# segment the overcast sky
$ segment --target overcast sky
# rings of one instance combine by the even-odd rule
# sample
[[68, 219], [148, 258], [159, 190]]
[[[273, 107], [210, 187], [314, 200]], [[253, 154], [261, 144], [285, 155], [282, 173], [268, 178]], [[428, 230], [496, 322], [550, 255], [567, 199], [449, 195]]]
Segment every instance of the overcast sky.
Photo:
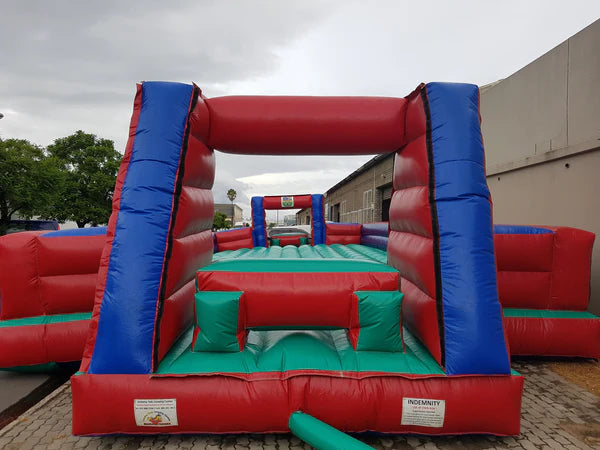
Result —
[[[258, 1], [196, 0], [172, 2], [161, 1], [39, 1], [3, 0], [0, 12], [0, 111], [6, 116], [0, 122], [0, 136], [23, 138], [44, 146], [79, 129], [112, 139], [120, 151], [124, 150], [136, 81], [149, 80], [196, 82], [208, 97], [235, 94], [365, 95], [405, 96], [422, 81], [462, 81], [482, 85], [512, 74], [600, 17], [600, 0], [454, 1], [390, 1], [342, 0]], [[370, 157], [244, 157], [218, 153], [214, 201], [225, 202], [228, 187], [238, 190], [238, 202], [249, 216], [249, 196], [323, 192], [367, 161]]]

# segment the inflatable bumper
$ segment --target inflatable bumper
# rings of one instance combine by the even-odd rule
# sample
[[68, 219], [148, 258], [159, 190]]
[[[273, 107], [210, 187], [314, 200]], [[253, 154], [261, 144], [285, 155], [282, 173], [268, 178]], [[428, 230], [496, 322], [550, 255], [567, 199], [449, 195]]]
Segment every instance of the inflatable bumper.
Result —
[[[502, 435], [519, 435], [520, 412], [523, 381], [522, 376], [482, 377], [473, 376], [459, 377], [429, 376], [412, 378], [371, 373], [342, 373], [314, 372], [310, 374], [289, 374], [284, 377], [270, 374], [259, 374], [251, 381], [239, 377], [215, 374], [199, 376], [160, 377], [144, 375], [76, 375], [71, 378], [73, 397], [73, 433], [77, 435], [125, 433], [132, 434], [179, 433], [289, 433], [288, 420], [293, 411], [304, 411], [342, 430], [358, 432], [373, 430], [390, 433], [464, 434], [479, 433]], [[403, 425], [402, 406], [406, 399], [442, 399], [445, 407], [443, 427], [431, 427], [434, 423], [418, 425]], [[135, 400], [150, 399], [175, 399], [177, 422], [153, 427], [143, 427], [136, 421]]]

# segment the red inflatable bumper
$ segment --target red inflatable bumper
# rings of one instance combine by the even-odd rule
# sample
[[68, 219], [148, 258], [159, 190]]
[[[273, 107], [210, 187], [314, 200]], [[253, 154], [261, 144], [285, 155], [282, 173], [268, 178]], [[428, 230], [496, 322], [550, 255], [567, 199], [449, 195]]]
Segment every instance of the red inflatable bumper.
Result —
[[[98, 375], [80, 374], [72, 377], [73, 407], [73, 434], [78, 435], [125, 433], [133, 434], [182, 433], [289, 433], [288, 418], [293, 411], [302, 410], [341, 430], [357, 432], [372, 430], [387, 433], [472, 434], [518, 435], [520, 431], [520, 413], [523, 376], [476, 376], [411, 378], [361, 373], [321, 373], [316, 376], [297, 374], [279, 374], [265, 373], [263, 377], [250, 381], [241, 378], [217, 375], [173, 377], [153, 377], [149, 375]], [[438, 398], [446, 403], [442, 427], [403, 425], [403, 399]], [[175, 399], [177, 425], [148, 427], [137, 425], [134, 408], [135, 399]]]
[[51, 362], [70, 362], [80, 360], [85, 346], [89, 324], [89, 314], [85, 319], [58, 323], [20, 326], [0, 327], [0, 341], [2, 348], [0, 355], [0, 367], [7, 368], [44, 364]]
[[521, 317], [505, 317], [504, 321], [506, 332], [509, 337], [511, 354], [516, 355], [536, 355], [570, 357], [600, 358], [600, 318], [587, 318], [583, 319], [571, 318], [543, 318]]

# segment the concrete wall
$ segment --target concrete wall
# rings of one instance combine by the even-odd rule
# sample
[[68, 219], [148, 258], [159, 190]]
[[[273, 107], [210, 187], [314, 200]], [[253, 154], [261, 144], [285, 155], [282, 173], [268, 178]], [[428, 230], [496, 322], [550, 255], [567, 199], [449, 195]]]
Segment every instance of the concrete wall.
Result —
[[488, 172], [498, 172], [540, 162], [570, 153], [588, 150], [597, 147], [600, 133], [600, 20], [588, 27], [514, 74], [489, 88], [482, 90], [481, 99], [482, 129], [485, 141]]
[[307, 223], [307, 219], [309, 222], [311, 219], [311, 208], [305, 208], [296, 213], [296, 224], [299, 225], [306, 225], [311, 223]]
[[[488, 179], [494, 205], [494, 222], [499, 223], [562, 225], [576, 227], [600, 233], [600, 104], [600, 20], [591, 25], [511, 76], [481, 91], [482, 130], [485, 144]], [[592, 267], [592, 285], [590, 311], [600, 314], [600, 242], [595, 246]]]

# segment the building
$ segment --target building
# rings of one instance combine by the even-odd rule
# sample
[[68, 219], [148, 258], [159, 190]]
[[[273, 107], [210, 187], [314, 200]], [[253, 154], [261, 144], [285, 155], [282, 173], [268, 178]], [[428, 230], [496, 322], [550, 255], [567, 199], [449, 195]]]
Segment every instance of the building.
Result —
[[229, 222], [233, 225], [243, 221], [243, 211], [241, 207], [236, 204], [231, 203], [219, 204], [215, 203], [214, 206], [215, 212], [220, 212], [226, 215]]
[[[385, 154], [376, 156], [328, 190], [325, 194], [324, 204], [326, 220], [337, 222], [350, 222], [363, 223], [383, 221], [387, 221], [392, 192], [392, 175], [394, 158], [394, 154]], [[303, 209], [297, 213], [297, 224], [310, 224], [311, 209]]]
[[297, 221], [296, 216], [295, 214], [284, 215], [284, 220], [283, 224], [286, 226], [292, 226], [296, 225]]
[[[581, 228], [600, 235], [600, 210], [598, 200], [600, 193], [600, 19], [509, 77], [481, 87], [480, 94], [483, 139], [485, 143], [487, 179], [494, 204], [494, 223], [560, 225]], [[392, 189], [393, 155], [378, 155], [326, 192], [326, 220], [359, 223], [387, 220]], [[600, 315], [600, 241], [593, 251], [590, 311]], [[298, 223], [306, 224], [310, 217], [310, 210], [298, 212]]]
[[365, 223], [382, 221], [387, 221], [389, 217], [389, 209], [392, 192], [392, 178], [394, 158], [394, 154], [385, 154], [376, 156], [327, 191], [325, 195], [325, 215], [328, 220], [336, 222], [348, 222]]

